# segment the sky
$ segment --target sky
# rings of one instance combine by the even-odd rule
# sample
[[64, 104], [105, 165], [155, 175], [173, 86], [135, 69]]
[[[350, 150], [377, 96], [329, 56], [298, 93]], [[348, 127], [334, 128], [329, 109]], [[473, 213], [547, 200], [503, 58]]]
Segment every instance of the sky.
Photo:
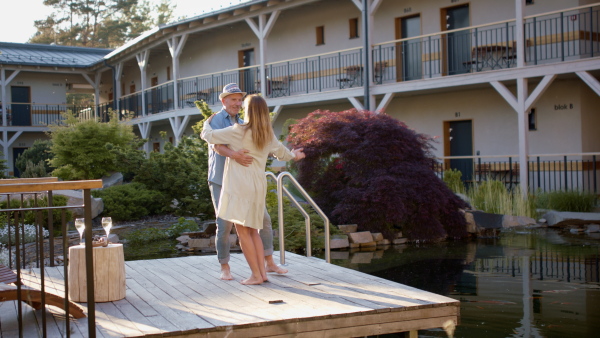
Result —
[[[44, 0], [3, 0], [2, 9], [2, 18], [0, 21], [0, 42], [9, 42], [26, 43], [35, 32], [34, 21], [44, 19], [52, 13], [52, 7], [42, 5]], [[177, 6], [174, 12], [174, 18], [184, 17], [182, 16], [190, 17], [238, 4], [250, 0], [170, 0], [170, 4], [176, 4]], [[151, 4], [161, 2], [158, 0], [150, 0]]]

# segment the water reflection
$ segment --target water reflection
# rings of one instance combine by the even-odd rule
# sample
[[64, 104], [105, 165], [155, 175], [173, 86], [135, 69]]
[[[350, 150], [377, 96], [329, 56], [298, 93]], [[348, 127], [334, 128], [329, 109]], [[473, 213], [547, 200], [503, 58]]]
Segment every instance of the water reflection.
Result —
[[[597, 241], [587, 242], [578, 238], [566, 238], [549, 229], [529, 232], [515, 232], [503, 233], [500, 239], [487, 240], [465, 243], [447, 243], [424, 246], [405, 246], [370, 252], [337, 252], [332, 255], [333, 263], [428, 291], [448, 296], [461, 301], [461, 319], [454, 337], [597, 337], [600, 330], [600, 247]], [[442, 329], [419, 332], [419, 337], [446, 337]]]

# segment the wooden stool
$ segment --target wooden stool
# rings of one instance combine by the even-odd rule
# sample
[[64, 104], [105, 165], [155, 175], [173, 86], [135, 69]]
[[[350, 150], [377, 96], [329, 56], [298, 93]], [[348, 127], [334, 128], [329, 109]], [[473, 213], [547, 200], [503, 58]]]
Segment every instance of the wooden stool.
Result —
[[[95, 302], [107, 302], [119, 300], [125, 298], [126, 290], [124, 256], [122, 244], [110, 244], [106, 247], [93, 247], [94, 288]], [[85, 246], [81, 245], [69, 247], [69, 262], [68, 266], [69, 288], [69, 296], [72, 301], [79, 302], [87, 302], [87, 282], [85, 264]]]

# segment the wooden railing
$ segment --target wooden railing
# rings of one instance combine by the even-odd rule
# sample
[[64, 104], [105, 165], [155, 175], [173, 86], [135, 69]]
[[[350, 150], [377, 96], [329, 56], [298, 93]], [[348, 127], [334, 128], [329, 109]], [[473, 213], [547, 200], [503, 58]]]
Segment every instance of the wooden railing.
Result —
[[[54, 266], [54, 232], [59, 229], [62, 234], [62, 246], [64, 259], [64, 295], [57, 295], [65, 299], [65, 307], [66, 317], [69, 317], [68, 296], [69, 290], [67, 262], [68, 243], [67, 225], [70, 220], [66, 217], [68, 211], [75, 209], [82, 209], [85, 220], [84, 240], [85, 244], [85, 265], [87, 281], [94, 280], [93, 270], [92, 243], [92, 218], [91, 189], [102, 187], [102, 180], [70, 181], [58, 182], [56, 178], [35, 178], [31, 179], [12, 179], [0, 180], [0, 194], [2, 201], [0, 212], [6, 231], [8, 258], [7, 266], [15, 271], [17, 281], [21, 281], [25, 269], [34, 268], [39, 269], [40, 282], [39, 286], [41, 294], [46, 295], [46, 278], [45, 274], [46, 254], [44, 232], [48, 231], [49, 266]], [[67, 206], [53, 206], [53, 192], [58, 190], [82, 190], [83, 204]], [[87, 295], [88, 337], [95, 337], [96, 332], [95, 325], [94, 283], [87, 283]], [[17, 282], [17, 315], [20, 335], [23, 336], [24, 312], [21, 305], [22, 301], [26, 301], [21, 294], [25, 287]], [[33, 242], [35, 257], [31, 257], [27, 249], [31, 247], [25, 243], [26, 238], [25, 221], [32, 221], [35, 231]], [[42, 320], [39, 324], [44, 337], [48, 336], [47, 330], [45, 300], [42, 296]], [[71, 333], [70, 320], [65, 320], [63, 334], [68, 337]], [[56, 223], [60, 224], [60, 229], [55, 228]], [[55, 220], [56, 215], [60, 215], [60, 220]]]

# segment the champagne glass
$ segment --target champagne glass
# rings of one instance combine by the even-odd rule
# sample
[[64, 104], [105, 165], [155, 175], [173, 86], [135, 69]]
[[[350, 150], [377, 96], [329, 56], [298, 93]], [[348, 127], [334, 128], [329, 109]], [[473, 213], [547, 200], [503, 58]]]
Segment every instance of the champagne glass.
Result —
[[103, 217], [101, 221], [103, 229], [104, 229], [106, 233], [107, 241], [108, 242], [109, 233], [112, 226], [112, 221], [111, 217]]
[[75, 221], [75, 226], [80, 236], [80, 244], [83, 244], [83, 240], [82, 238], [85, 228], [85, 223], [84, 218], [76, 218]]

